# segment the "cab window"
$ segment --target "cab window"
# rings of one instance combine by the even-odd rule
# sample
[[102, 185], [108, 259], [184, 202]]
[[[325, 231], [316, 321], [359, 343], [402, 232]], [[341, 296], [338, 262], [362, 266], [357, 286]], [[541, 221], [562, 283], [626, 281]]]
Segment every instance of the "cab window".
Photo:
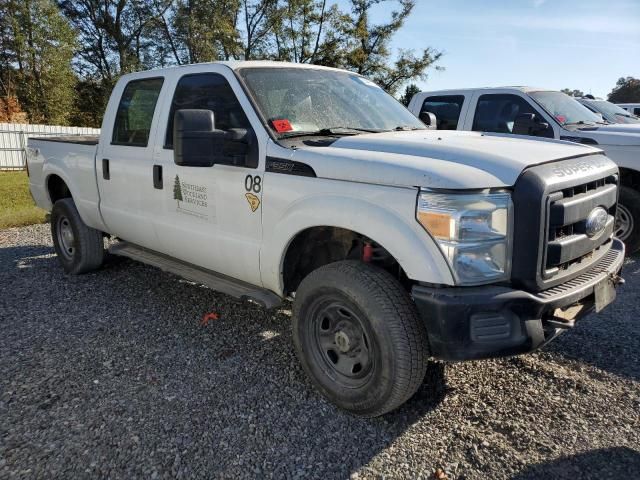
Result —
[[147, 147], [154, 113], [163, 82], [163, 78], [152, 78], [131, 81], [126, 85], [117, 110], [112, 137], [112, 144], [139, 147]]
[[170, 109], [165, 139], [165, 148], [173, 149], [173, 127], [175, 112], [181, 109], [210, 109], [214, 114], [215, 128], [221, 130], [227, 130], [235, 128], [249, 128], [250, 124], [234, 92], [225, 77], [216, 73], [206, 73], [202, 74], [187, 75], [181, 78], [176, 88]]
[[[519, 96], [511, 94], [486, 94], [480, 96], [477, 104], [473, 122], [472, 130], [484, 132], [505, 133], [512, 133], [515, 120], [520, 114], [535, 114], [542, 120], [544, 117], [537, 112], [528, 102]], [[543, 136], [553, 136], [553, 132], [550, 128]]]
[[422, 106], [421, 112], [428, 112], [432, 113], [436, 116], [437, 124], [437, 129], [442, 130], [456, 130], [464, 101], [464, 96], [460, 95], [451, 95], [449, 96], [432, 96], [426, 98]]

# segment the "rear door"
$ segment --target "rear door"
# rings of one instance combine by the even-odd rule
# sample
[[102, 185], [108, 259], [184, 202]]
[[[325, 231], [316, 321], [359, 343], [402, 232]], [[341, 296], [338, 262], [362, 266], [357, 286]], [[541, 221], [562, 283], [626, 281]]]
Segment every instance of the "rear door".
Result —
[[432, 113], [436, 116], [437, 126], [437, 130], [453, 130], [462, 129], [466, 112], [465, 99], [465, 95], [445, 94], [440, 94], [436, 95], [429, 95], [423, 100], [418, 115], [423, 112], [428, 112]]
[[110, 233], [130, 242], [153, 249], [159, 246], [151, 214], [152, 208], [151, 196], [153, 191], [152, 171], [154, 147], [151, 136], [157, 121], [157, 104], [163, 88], [164, 78], [159, 76], [149, 76], [120, 82], [115, 88], [106, 113], [106, 118], [114, 119], [103, 126], [100, 143], [96, 158], [97, 179], [100, 195], [100, 212]]

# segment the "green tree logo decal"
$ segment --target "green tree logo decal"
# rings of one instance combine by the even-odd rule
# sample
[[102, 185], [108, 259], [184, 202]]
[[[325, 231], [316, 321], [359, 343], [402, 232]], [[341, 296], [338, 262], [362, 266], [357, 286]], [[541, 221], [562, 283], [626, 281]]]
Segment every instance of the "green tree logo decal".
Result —
[[180, 180], [178, 175], [176, 175], [175, 178], [173, 190], [173, 197], [178, 203], [178, 209], [180, 204], [179, 202], [184, 200], [183, 199]]

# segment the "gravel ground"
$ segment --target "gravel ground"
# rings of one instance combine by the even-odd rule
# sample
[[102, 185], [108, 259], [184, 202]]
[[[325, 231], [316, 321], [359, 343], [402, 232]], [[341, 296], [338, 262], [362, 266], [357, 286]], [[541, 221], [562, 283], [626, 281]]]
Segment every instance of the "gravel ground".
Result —
[[[0, 478], [104, 477], [121, 478], [253, 477], [300, 478], [432, 478], [435, 468], [442, 467], [450, 479], [500, 478], [640, 479], [640, 326], [637, 315], [640, 304], [640, 262], [628, 259], [625, 272], [627, 283], [619, 292], [618, 301], [600, 315], [587, 318], [540, 353], [509, 359], [432, 366], [419, 393], [398, 411], [374, 420], [356, 419], [333, 408], [311, 388], [294, 356], [290, 336], [288, 307], [271, 314], [135, 262], [111, 257], [101, 272], [75, 277], [65, 275], [54, 257], [47, 225], [0, 231]], [[220, 318], [201, 325], [202, 315], [216, 312]], [[433, 387], [434, 381], [445, 377], [445, 386]]]

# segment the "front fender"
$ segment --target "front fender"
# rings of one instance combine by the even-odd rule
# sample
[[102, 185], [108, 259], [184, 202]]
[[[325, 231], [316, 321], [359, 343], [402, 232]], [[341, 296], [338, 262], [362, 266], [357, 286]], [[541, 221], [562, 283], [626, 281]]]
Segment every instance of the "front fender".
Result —
[[270, 235], [266, 237], [261, 257], [261, 268], [263, 284], [266, 288], [282, 293], [283, 289], [282, 270], [287, 249], [297, 234], [311, 227], [322, 226], [336, 227], [350, 230], [370, 238], [385, 248], [399, 263], [409, 278], [413, 280], [437, 284], [453, 284], [453, 279], [449, 268], [439, 248], [416, 221], [414, 212], [417, 192], [415, 189], [397, 189], [385, 188], [385, 190], [396, 190], [385, 203], [373, 202], [369, 200], [346, 195], [332, 195], [322, 194], [307, 196], [292, 204], [274, 224]]
[[617, 164], [621, 168], [625, 168], [637, 171], [640, 171], [640, 146], [636, 145], [626, 145], [620, 146], [603, 145], [599, 146], [604, 150], [605, 155]]

